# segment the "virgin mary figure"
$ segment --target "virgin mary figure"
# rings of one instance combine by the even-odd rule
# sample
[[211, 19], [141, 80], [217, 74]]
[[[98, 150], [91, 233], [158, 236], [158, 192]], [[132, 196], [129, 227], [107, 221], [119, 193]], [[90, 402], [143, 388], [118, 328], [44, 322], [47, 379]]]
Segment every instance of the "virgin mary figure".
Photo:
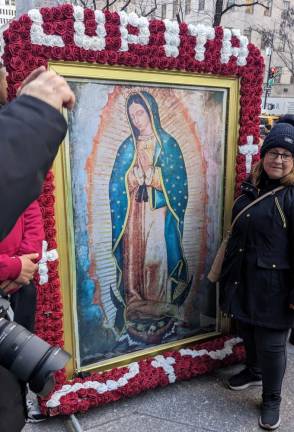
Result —
[[190, 290], [191, 282], [188, 278], [188, 270], [182, 245], [185, 213], [188, 200], [188, 188], [186, 168], [181, 150], [176, 140], [162, 128], [157, 103], [154, 97], [147, 91], [141, 91], [129, 95], [126, 104], [126, 114], [131, 133], [122, 143], [118, 149], [109, 184], [109, 192], [112, 227], [112, 251], [117, 271], [117, 286], [111, 288], [111, 297], [116, 309], [115, 326], [120, 333], [127, 331], [133, 339], [151, 343], [159, 343], [177, 321], [183, 321], [182, 306]]

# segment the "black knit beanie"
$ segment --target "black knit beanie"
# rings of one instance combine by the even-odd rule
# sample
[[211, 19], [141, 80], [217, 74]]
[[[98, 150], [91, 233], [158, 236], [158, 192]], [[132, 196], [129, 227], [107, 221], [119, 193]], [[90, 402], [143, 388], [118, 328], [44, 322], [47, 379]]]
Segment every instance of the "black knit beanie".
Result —
[[289, 150], [294, 156], [294, 126], [288, 123], [277, 123], [271, 130], [265, 139], [262, 145], [260, 152], [262, 159], [268, 151], [275, 147], [279, 147]]

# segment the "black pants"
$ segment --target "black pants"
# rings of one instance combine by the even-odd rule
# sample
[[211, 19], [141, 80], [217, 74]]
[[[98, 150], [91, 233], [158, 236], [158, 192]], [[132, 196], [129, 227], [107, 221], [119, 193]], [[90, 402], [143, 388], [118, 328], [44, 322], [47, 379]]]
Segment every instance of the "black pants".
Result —
[[0, 432], [17, 432], [21, 431], [25, 424], [25, 406], [24, 402], [23, 395], [20, 384], [15, 376], [6, 369], [0, 366]]
[[251, 368], [253, 372], [262, 376], [263, 394], [265, 397], [269, 397], [273, 396], [280, 397], [281, 393], [282, 384], [286, 368], [287, 355], [286, 348], [287, 339], [289, 330], [282, 330], [272, 329], [250, 325], [244, 323], [238, 322], [238, 328], [240, 336], [243, 338], [246, 352], [246, 363], [247, 367]]
[[10, 300], [12, 308], [14, 312], [14, 321], [21, 325], [31, 332], [34, 332], [35, 317], [36, 307], [36, 289], [32, 281], [29, 285], [25, 285], [20, 288], [17, 292], [12, 295]]

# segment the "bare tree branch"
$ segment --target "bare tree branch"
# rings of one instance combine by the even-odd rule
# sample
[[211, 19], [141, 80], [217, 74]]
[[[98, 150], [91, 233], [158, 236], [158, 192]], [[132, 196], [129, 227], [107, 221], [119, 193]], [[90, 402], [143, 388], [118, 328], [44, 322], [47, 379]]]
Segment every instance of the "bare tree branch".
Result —
[[265, 4], [258, 2], [260, 1], [255, 1], [251, 3], [241, 4], [235, 4], [235, 3], [229, 6], [222, 11], [221, 15], [225, 14], [227, 12], [231, 9], [235, 7], [240, 7], [238, 8], [244, 7], [248, 7], [256, 5], [259, 5], [263, 7], [268, 10], [270, 9], [269, 6], [263, 5]]
[[125, 10], [128, 6], [130, 4], [131, 0], [127, 0], [125, 3], [125, 5], [120, 9], [121, 11]]
[[154, 0], [154, 4], [153, 8], [152, 8], [146, 13], [147, 12], [142, 13], [142, 16], [146, 17], [150, 15], [154, 12], [155, 12], [158, 6], [157, 1], [158, 0]]

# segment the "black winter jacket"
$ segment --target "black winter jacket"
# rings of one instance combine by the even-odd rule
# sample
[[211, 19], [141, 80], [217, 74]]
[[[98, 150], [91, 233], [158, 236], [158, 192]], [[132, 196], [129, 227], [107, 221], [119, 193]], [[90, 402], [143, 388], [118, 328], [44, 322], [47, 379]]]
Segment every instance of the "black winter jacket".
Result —
[[[237, 221], [227, 247], [220, 280], [220, 306], [223, 311], [241, 321], [254, 325], [271, 328], [284, 329], [292, 327], [294, 323], [294, 311], [289, 308], [290, 303], [294, 304], [294, 186], [289, 186], [274, 194], [266, 197], [243, 214]], [[242, 194], [234, 204], [232, 219], [246, 206], [260, 195], [279, 186], [279, 181], [267, 180], [265, 187], [260, 192], [249, 182], [245, 182], [242, 186]]]
[[[67, 126], [63, 116], [56, 110], [44, 102], [30, 96], [21, 96], [1, 110], [0, 117], [0, 141], [1, 147], [0, 170], [0, 202], [1, 206], [0, 217], [0, 240], [6, 236], [26, 207], [39, 196], [44, 178], [54, 159], [58, 150], [60, 143], [66, 134]], [[25, 398], [20, 384], [14, 376], [0, 365], [0, 432], [20, 432], [25, 424]]]

